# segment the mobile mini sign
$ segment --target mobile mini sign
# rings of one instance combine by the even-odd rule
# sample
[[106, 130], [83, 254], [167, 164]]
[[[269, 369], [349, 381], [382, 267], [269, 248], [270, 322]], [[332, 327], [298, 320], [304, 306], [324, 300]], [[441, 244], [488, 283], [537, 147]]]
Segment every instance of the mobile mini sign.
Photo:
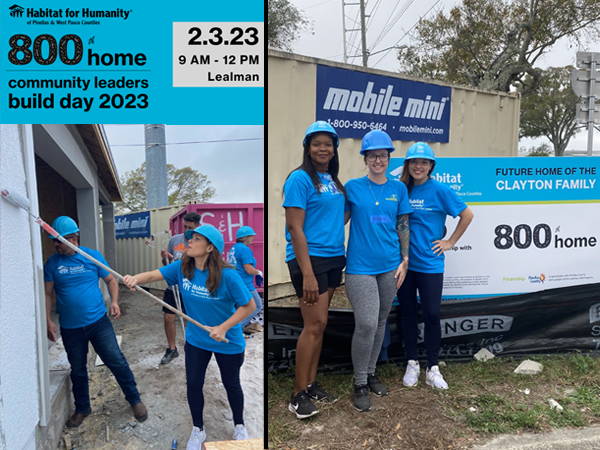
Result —
[[434, 142], [449, 143], [451, 88], [437, 85], [325, 66], [317, 65], [317, 103], [316, 119], [326, 121], [335, 128], [340, 137], [361, 139], [369, 131], [376, 129], [384, 130], [394, 140]]
[[150, 236], [150, 211], [137, 213], [120, 216], [115, 216], [115, 231], [117, 239], [126, 238], [133, 238], [146, 237]]

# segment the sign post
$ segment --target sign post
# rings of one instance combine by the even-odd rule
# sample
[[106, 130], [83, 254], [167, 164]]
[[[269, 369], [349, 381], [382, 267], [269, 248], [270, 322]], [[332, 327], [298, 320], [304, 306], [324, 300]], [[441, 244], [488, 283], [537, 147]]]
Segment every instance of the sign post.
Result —
[[584, 70], [573, 69], [571, 80], [572, 89], [580, 97], [581, 102], [577, 107], [577, 122], [587, 123], [588, 131], [588, 135], [587, 156], [592, 156], [594, 124], [600, 123], [600, 118], [594, 118], [595, 112], [599, 113], [596, 117], [600, 117], [600, 107], [595, 106], [596, 101], [600, 98], [598, 86], [596, 83], [597, 73], [596, 67], [600, 60], [600, 53], [586, 52], [577, 52], [577, 67]]

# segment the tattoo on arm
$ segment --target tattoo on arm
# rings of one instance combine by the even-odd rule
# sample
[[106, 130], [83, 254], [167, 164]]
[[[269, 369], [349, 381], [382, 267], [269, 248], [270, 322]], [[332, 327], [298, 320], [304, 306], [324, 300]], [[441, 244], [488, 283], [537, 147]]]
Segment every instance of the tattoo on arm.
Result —
[[409, 252], [409, 245], [410, 235], [408, 221], [408, 213], [403, 215], [397, 216], [397, 222], [396, 227], [398, 236], [400, 241], [401, 259], [403, 260], [408, 258]]

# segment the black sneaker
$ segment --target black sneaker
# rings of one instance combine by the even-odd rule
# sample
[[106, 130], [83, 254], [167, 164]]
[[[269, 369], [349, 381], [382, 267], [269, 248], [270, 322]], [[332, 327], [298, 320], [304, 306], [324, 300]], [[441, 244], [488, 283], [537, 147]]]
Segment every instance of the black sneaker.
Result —
[[320, 413], [316, 407], [312, 402], [304, 389], [295, 396], [292, 394], [288, 408], [290, 412], [295, 413], [298, 419], [304, 419]]
[[319, 387], [316, 381], [309, 385], [307, 389], [308, 396], [312, 399], [316, 401], [324, 401], [328, 403], [334, 403], [338, 400], [335, 396], [324, 391]]
[[386, 386], [381, 382], [375, 374], [368, 374], [367, 381], [368, 386], [371, 391], [377, 396], [386, 396], [388, 393]]
[[179, 356], [177, 349], [173, 350], [169, 348], [167, 348], [166, 352], [162, 359], [161, 360], [161, 364], [167, 364], [173, 360], [171, 359], [173, 359]]
[[357, 410], [362, 412], [369, 411], [371, 407], [369, 396], [369, 388], [367, 384], [362, 385], [355, 385], [354, 390], [354, 405]]

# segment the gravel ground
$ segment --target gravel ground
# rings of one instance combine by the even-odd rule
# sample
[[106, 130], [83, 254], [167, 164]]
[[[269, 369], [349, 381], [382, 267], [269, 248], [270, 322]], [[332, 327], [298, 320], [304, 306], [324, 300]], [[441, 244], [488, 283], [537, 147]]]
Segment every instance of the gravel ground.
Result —
[[[192, 429], [192, 420], [187, 403], [182, 330], [177, 320], [177, 345], [180, 356], [167, 365], [159, 364], [167, 345], [163, 323], [163, 315], [160, 304], [153, 302], [141, 293], [130, 291], [121, 284], [119, 302], [122, 313], [121, 319], [113, 320], [116, 334], [122, 336], [121, 348], [133, 372], [144, 403], [148, 409], [149, 417], [143, 424], [135, 421], [133, 414], [111, 372], [104, 366], [94, 366], [95, 354], [90, 346], [93, 357], [88, 365], [92, 414], [76, 429], [64, 428], [58, 449], [65, 450], [64, 436], [68, 435], [74, 450], [127, 450], [153, 448], [170, 450], [173, 439], [178, 439], [178, 449], [184, 449]], [[263, 382], [263, 332], [248, 338], [241, 376], [245, 399], [244, 419], [250, 438], [263, 438], [264, 395]], [[204, 418], [208, 441], [231, 440], [234, 428], [231, 411], [214, 357], [209, 364], [204, 388], [205, 402]], [[162, 298], [162, 291], [152, 291], [157, 297]]]

